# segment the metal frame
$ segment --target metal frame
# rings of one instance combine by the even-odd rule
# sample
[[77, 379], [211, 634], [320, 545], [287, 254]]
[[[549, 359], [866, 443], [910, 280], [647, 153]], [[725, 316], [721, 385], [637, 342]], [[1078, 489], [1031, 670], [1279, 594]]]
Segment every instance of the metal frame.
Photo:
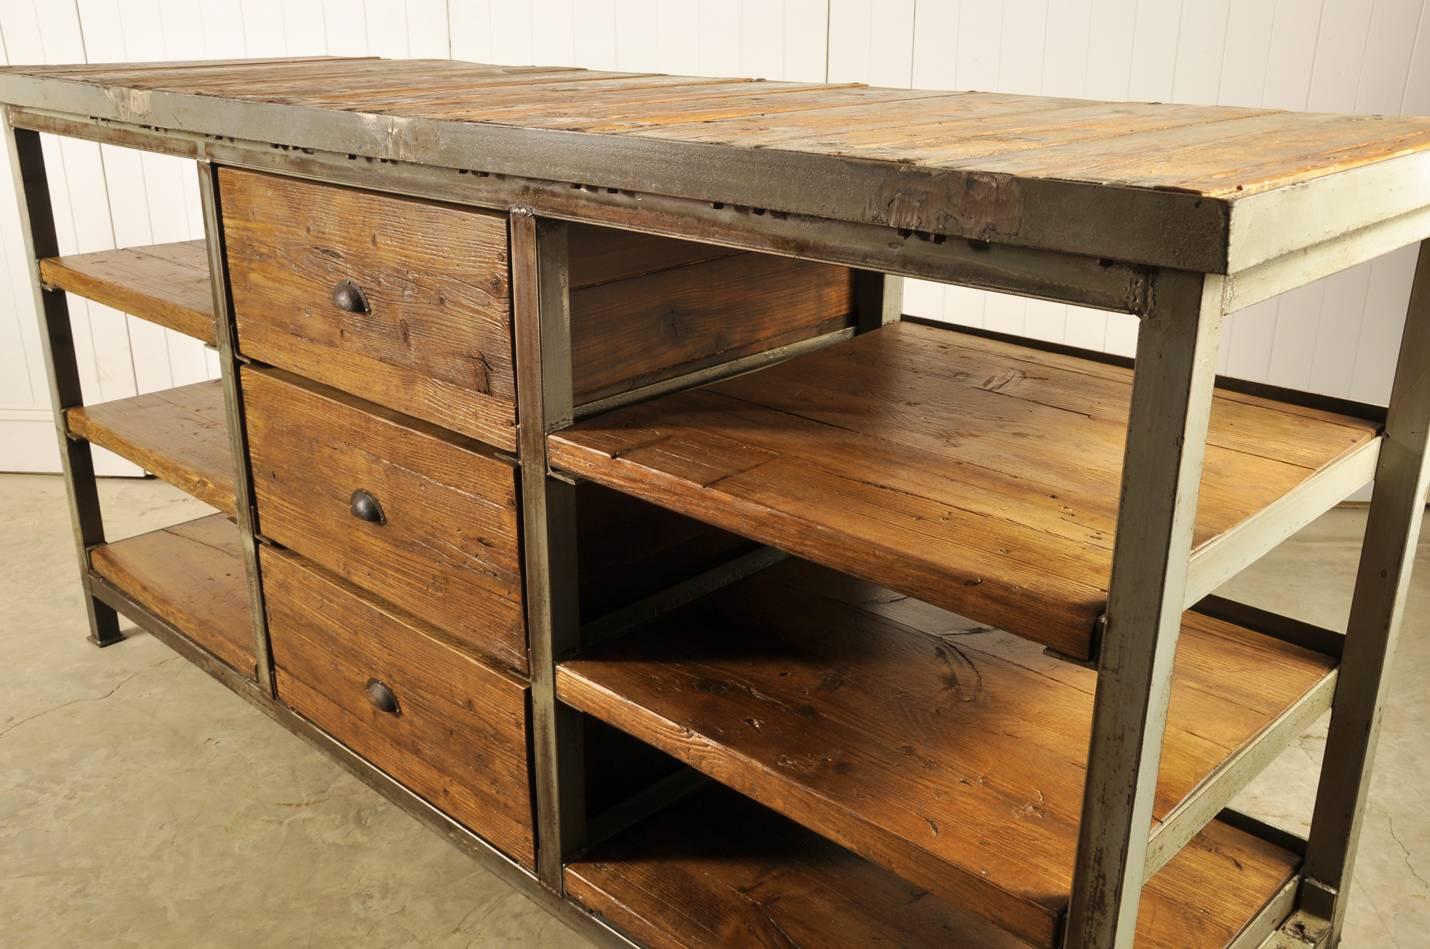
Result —
[[[1225, 314], [1430, 235], [1430, 155], [1408, 155], [1333, 175], [1315, 184], [1226, 202], [1179, 194], [1050, 182], [995, 182], [958, 170], [888, 169], [846, 159], [386, 117], [364, 122], [347, 113], [159, 92], [136, 94], [10, 72], [0, 76], [6, 119], [92, 636], [100, 644], [118, 639], [117, 607], [282, 723], [334, 755], [347, 767], [556, 911], [604, 939], [626, 943], [560, 897], [562, 866], [586, 841], [579, 720], [555, 698], [554, 664], [582, 640], [576, 599], [573, 484], [549, 468], [545, 436], [579, 415], [707, 379], [700, 373], [584, 407], [572, 403], [565, 222], [572, 220], [850, 266], [860, 270], [856, 332], [875, 328], [898, 315], [896, 276], [915, 276], [1141, 315], [1114, 564], [1099, 669], [1084, 811], [1064, 943], [1069, 946], [1129, 947], [1142, 884], [1329, 701], [1333, 710], [1329, 755], [1354, 766], [1324, 771], [1303, 872], [1277, 895], [1234, 944], [1294, 945], [1334, 945], [1338, 940], [1384, 695], [1425, 496], [1430, 400], [1430, 242], [1423, 244], [1385, 437], [1343, 459], [1212, 549], [1189, 550], [1218, 342]], [[213, 162], [510, 212], [524, 558], [532, 676], [532, 746], [537, 806], [537, 875], [510, 862], [274, 700], [256, 557], [252, 493], [241, 424], [242, 406]], [[88, 549], [104, 540], [88, 443], [67, 436], [63, 411], [81, 401], [65, 296], [39, 282], [37, 260], [57, 252], [39, 130], [199, 159], [227, 404], [234, 440], [239, 507], [259, 661], [257, 688], [89, 570]], [[1182, 609], [1348, 493], [1372, 470], [1377, 478], [1347, 638], [1208, 598], [1197, 609], [1256, 620], [1255, 629], [1344, 657], [1341, 667], [1194, 792], [1156, 833], [1147, 835]], [[1329, 407], [1375, 419], [1375, 408], [1338, 403]], [[710, 374], [753, 369], [758, 361], [709, 369]]]
[[1186, 581], [1224, 307], [1224, 278], [1176, 272], [1159, 280], [1152, 307], [1140, 326], [1105, 628], [1102, 635], [1084, 801], [1065, 944], [1071, 946], [1131, 946], [1134, 936], [1172, 677], [1172, 665], [1186, 599]]
[[581, 630], [577, 588], [575, 487], [571, 482], [552, 476], [547, 456], [547, 433], [571, 424], [574, 412], [570, 331], [570, 296], [566, 224], [536, 217], [528, 210], [516, 210], [509, 216], [517, 378], [525, 598], [530, 649], [533, 765], [535, 773], [538, 877], [548, 888], [563, 893], [563, 865], [585, 842], [584, 760], [580, 714], [556, 700], [555, 669], [558, 659], [579, 647]]
[[1330, 921], [1328, 945], [1338, 943], [1366, 804], [1383, 706], [1388, 694], [1390, 668], [1396, 645], [1430, 483], [1430, 321], [1430, 239], [1421, 244], [1392, 391], [1384, 448], [1380, 455], [1351, 608], [1341, 669], [1342, 688], [1337, 689], [1325, 754], [1334, 767], [1323, 767], [1312, 820], [1301, 905]]
[[209, 262], [214, 315], [228, 430], [235, 472], [235, 519], [240, 535], [240, 546], [249, 598], [257, 681], [261, 689], [270, 696], [277, 696], [261, 578], [257, 533], [257, 506], [253, 488], [241, 386], [236, 323], [234, 318], [225, 255], [217, 168], [204, 159], [197, 166]]
[[66, 409], [84, 404], [66, 295], [63, 291], [44, 287], [39, 270], [40, 259], [58, 255], [59, 251], [42, 147], [38, 132], [12, 126], [6, 116], [4, 128], [23, 231], [26, 257], [36, 309], [40, 319], [40, 335], [49, 386], [51, 404], [87, 616], [90, 641], [103, 648], [122, 639], [116, 612], [92, 593], [89, 550], [105, 542], [102, 515], [89, 441], [68, 436]]

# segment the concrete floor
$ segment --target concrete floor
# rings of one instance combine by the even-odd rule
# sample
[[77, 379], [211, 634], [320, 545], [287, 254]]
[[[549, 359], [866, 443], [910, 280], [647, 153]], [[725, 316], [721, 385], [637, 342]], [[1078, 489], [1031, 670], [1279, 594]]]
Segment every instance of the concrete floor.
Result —
[[[0, 639], [0, 926], [0, 947], [191, 947], [580, 946], [585, 941], [286, 731], [142, 633], [101, 652], [86, 641], [62, 483], [56, 477], [0, 475], [0, 596], [6, 608]], [[1430, 570], [1421, 565], [1409, 604], [1344, 943], [1347, 947], [1421, 947], [1428, 944], [1430, 884], [1430, 691], [1425, 685], [1430, 667]], [[1335, 629], [1344, 626], [1364, 512], [1338, 509], [1231, 584], [1227, 593]], [[1237, 806], [1304, 834], [1324, 743], [1324, 721], [1246, 792]], [[101, 484], [111, 537], [121, 537], [209, 512], [207, 508], [161, 483], [108, 480]]]

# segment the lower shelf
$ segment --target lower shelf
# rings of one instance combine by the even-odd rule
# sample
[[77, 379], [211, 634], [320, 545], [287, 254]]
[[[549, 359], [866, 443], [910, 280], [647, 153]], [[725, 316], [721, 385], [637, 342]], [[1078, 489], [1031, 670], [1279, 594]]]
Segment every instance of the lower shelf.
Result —
[[564, 868], [567, 895], [643, 945], [717, 949], [728, 946], [973, 946], [983, 949], [1016, 949], [1024, 943], [729, 790], [716, 785], [695, 792]]
[[[974, 625], [941, 609], [803, 562], [788, 560], [558, 666], [557, 687], [560, 700], [627, 732], [902, 877], [1036, 944], [1053, 946], [1070, 896], [1096, 673], [1048, 658], [1023, 639]], [[1327, 695], [1334, 659], [1221, 621], [1189, 613], [1183, 629], [1154, 814], [1160, 820], [1293, 706], [1312, 694]], [[1292, 855], [1213, 822], [1155, 876], [1144, 899], [1144, 925], [1181, 932], [1169, 945], [1224, 946], [1294, 871]]]
[[223, 515], [213, 515], [101, 546], [90, 551], [92, 573], [244, 675], [256, 676], [255, 652], [238, 528]]
[[[564, 886], [572, 899], [644, 946], [701, 949], [738, 945], [946, 946], [1015, 949], [1026, 943], [718, 784], [695, 792], [565, 867]], [[1245, 928], [1294, 876], [1295, 857], [1279, 848], [1219, 823], [1208, 830], [1213, 849], [1201, 854], [1185, 852], [1149, 882], [1140, 911], [1137, 944], [1142, 949], [1177, 949], [1232, 945], [1244, 931], [1258, 946], [1260, 931]], [[1249, 860], [1268, 869], [1266, 890], [1209, 889], [1203, 866], [1210, 860]], [[1222, 923], [1224, 918], [1240, 920], [1243, 925]]]

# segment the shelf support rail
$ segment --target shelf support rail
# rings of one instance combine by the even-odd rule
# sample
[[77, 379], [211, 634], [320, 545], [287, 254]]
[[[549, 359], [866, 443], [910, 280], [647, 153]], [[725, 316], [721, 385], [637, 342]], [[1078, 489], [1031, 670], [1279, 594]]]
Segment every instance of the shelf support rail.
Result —
[[268, 634], [258, 554], [256, 501], [253, 489], [251, 466], [248, 455], [236, 327], [226, 264], [217, 167], [205, 159], [199, 159], [197, 167], [211, 282], [216, 335], [225, 405], [226, 420], [235, 470], [235, 518], [240, 535], [255, 652], [256, 676], [260, 689], [271, 698], [276, 695], [271, 647]]
[[1083, 809], [1064, 945], [1071, 947], [1131, 947], [1134, 940], [1178, 634], [1184, 608], [1194, 519], [1210, 414], [1219, 340], [1225, 311], [1225, 278], [1181, 271], [1159, 273], [1139, 330], [1106, 624], [1102, 639]]
[[1333, 947], [1339, 943], [1352, 871], [1365, 809], [1384, 702], [1422, 522], [1430, 470], [1427, 448], [1430, 444], [1430, 239], [1421, 243], [1398, 360], [1357, 574], [1325, 753], [1332, 767], [1323, 767], [1314, 808], [1299, 904], [1311, 918], [1291, 918], [1283, 932], [1299, 938], [1315, 930], [1317, 943]]
[[526, 611], [532, 684], [531, 727], [535, 773], [538, 877], [551, 890], [563, 892], [562, 869], [566, 860], [584, 846], [586, 830], [581, 716], [556, 700], [555, 663], [578, 646], [581, 634], [577, 583], [575, 486], [552, 475], [547, 454], [547, 433], [572, 424], [574, 409], [570, 331], [570, 301], [567, 228], [564, 222], [537, 217], [528, 209], [518, 208], [510, 216], [513, 301], [514, 313]]
[[88, 638], [98, 646], [106, 646], [122, 640], [116, 610], [95, 596], [91, 587], [89, 549], [106, 542], [90, 443], [68, 435], [64, 410], [84, 404], [68, 304], [64, 291], [45, 288], [40, 275], [39, 260], [60, 255], [40, 133], [12, 126], [9, 109], [5, 108], [3, 126], [18, 203], [28, 269], [40, 324], [40, 335], [59, 450], [60, 463], [68, 501], [89, 630]]

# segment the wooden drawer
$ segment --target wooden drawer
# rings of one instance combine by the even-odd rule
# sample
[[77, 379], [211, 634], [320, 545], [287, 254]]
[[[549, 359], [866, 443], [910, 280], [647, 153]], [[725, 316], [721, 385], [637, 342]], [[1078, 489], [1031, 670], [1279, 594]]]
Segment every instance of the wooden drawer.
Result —
[[[515, 448], [514, 382], [507, 229], [505, 216], [246, 171], [220, 170], [224, 234], [240, 348], [249, 356], [511, 451]], [[358, 287], [367, 305], [344, 309], [335, 302], [335, 289], [346, 280]]]
[[[244, 369], [241, 376], [260, 532], [519, 672], [527, 669], [518, 533], [515, 466], [474, 442], [459, 443], [435, 428], [274, 369]], [[359, 490], [377, 502], [364, 520]]]
[[527, 753], [527, 687], [445, 643], [435, 631], [419, 629], [414, 622], [364, 597], [355, 587], [300, 560], [295, 554], [264, 548], [261, 563], [279, 699], [444, 812], [529, 867], [534, 863], [534, 836]]

